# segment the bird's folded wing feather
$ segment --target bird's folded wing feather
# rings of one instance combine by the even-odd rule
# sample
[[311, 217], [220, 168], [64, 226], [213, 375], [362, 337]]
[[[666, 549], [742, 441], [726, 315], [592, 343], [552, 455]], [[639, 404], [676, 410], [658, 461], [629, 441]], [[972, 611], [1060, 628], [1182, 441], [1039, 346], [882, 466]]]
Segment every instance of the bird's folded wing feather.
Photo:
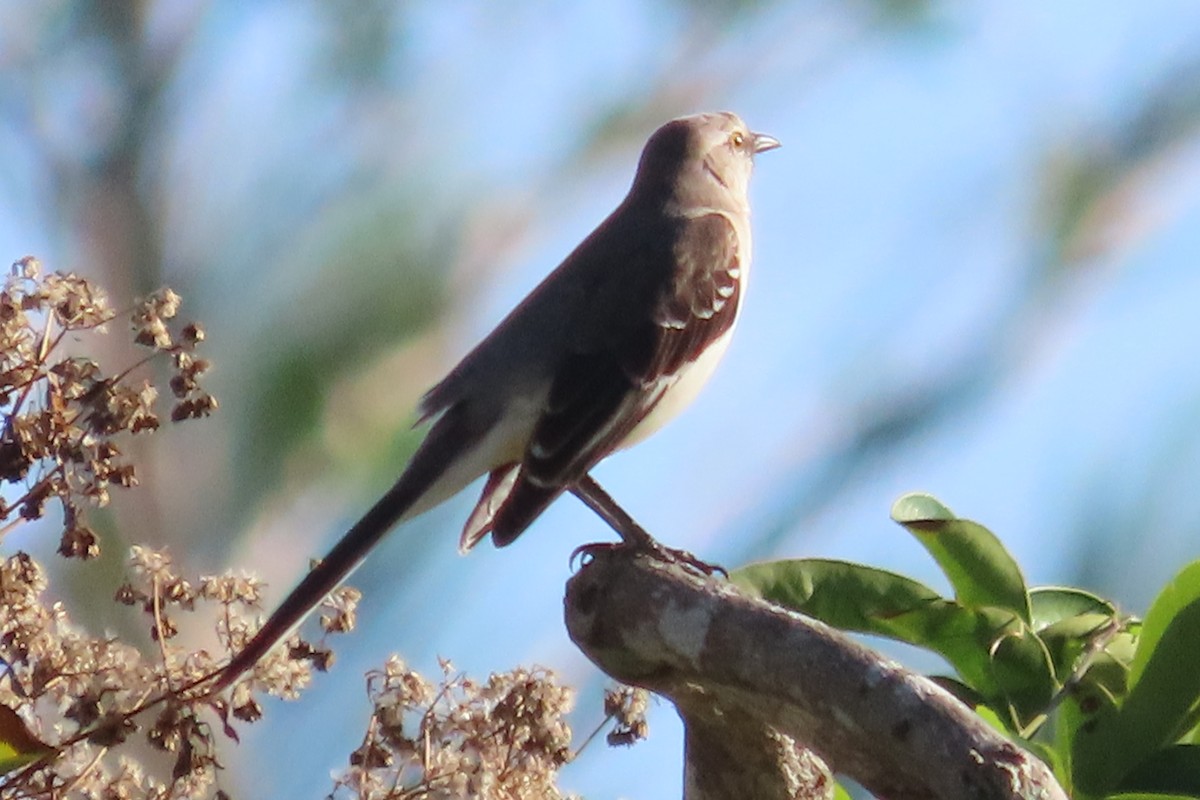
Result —
[[[581, 337], [572, 342], [552, 381], [545, 410], [534, 431], [517, 479], [497, 514], [496, 537], [501, 544], [514, 538], [560, 493], [620, 445], [629, 433], [649, 414], [681, 372], [732, 326], [740, 299], [739, 270], [741, 266], [737, 231], [724, 214], [714, 212], [678, 220], [682, 227], [669, 250], [640, 255], [647, 262], [614, 271], [632, 280], [657, 282], [661, 287], [631, 286], [614, 282], [599, 287], [588, 308], [607, 318], [589, 320], [577, 327]], [[640, 307], [628, 298], [646, 298]]]
[[[683, 220], [671, 254], [670, 274], [657, 292], [648, 292], [652, 305], [635, 309], [617, 299], [597, 298], [592, 307], [613, 312], [614, 319], [585, 327], [596, 335], [578, 343], [555, 376], [545, 414], [536, 429], [524, 463], [525, 476], [541, 484], [561, 484], [575, 480], [616, 447], [655, 406], [668, 386], [711, 344], [732, 326], [740, 298], [738, 275], [740, 264], [736, 231], [723, 214], [713, 213]], [[654, 274], [659, 265], [647, 265], [638, 274]]]

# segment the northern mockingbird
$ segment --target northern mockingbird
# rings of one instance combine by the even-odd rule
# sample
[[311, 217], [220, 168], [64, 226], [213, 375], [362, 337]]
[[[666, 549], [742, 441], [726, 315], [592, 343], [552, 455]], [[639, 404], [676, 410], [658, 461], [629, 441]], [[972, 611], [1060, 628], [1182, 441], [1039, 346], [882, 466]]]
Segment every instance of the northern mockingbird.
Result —
[[497, 547], [511, 544], [562, 492], [592, 485], [587, 472], [609, 454], [643, 440], [687, 405], [710, 376], [727, 345], [737, 318], [750, 265], [751, 243], [747, 190], [755, 155], [780, 146], [773, 137], [753, 132], [733, 113], [709, 113], [672, 120], [653, 133], [644, 149], [629, 193], [616, 210], [435, 387], [420, 402], [421, 421], [432, 421], [431, 430], [396, 483], [349, 531], [288, 596], [260, 630], [220, 674], [215, 690], [227, 686], [285, 636], [351, 572], [390, 528], [441, 503], [481, 476], [488, 476], [483, 491], [461, 534], [460, 549], [465, 552], [489, 534]]

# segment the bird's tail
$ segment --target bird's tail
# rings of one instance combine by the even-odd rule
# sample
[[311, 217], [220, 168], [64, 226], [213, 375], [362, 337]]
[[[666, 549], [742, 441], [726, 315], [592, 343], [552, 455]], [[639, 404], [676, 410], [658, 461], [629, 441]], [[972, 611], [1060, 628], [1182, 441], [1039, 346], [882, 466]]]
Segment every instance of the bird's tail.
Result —
[[267, 621], [219, 674], [210, 692], [216, 692], [229, 686], [278, 643], [289, 635], [363, 560], [367, 554], [394, 525], [439, 503], [482, 474], [484, 469], [472, 469], [462, 456], [470, 451], [487, 429], [469, 423], [462, 408], [451, 408], [437, 421], [400, 478], [350, 529], [321, 562], [314, 567], [271, 615]]

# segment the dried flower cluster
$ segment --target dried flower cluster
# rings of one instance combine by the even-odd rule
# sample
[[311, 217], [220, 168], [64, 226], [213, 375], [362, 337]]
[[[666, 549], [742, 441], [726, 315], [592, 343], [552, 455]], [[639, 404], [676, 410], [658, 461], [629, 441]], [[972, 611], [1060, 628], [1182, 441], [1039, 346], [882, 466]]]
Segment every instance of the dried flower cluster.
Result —
[[[165, 643], [174, 633], [166, 609], [191, 604], [199, 593], [170, 572], [169, 559], [161, 554], [135, 547], [132, 581], [121, 589], [119, 602], [141, 605], [159, 642], [159, 657], [147, 657], [136, 648], [112, 638], [87, 635], [72, 624], [62, 604], [49, 602], [43, 597], [48, 585], [42, 568], [23, 552], [0, 562], [0, 656], [8, 672], [0, 686], [0, 704], [16, 710], [36, 737], [57, 750], [52, 761], [36, 763], [0, 779], [0, 797], [55, 797], [67, 795], [98, 798], [207, 797], [213, 790], [216, 772], [213, 738], [206, 724], [197, 719], [201, 704], [170, 700], [139, 716], [135, 713], [151, 699], [171, 696], [171, 689], [217, 666], [213, 658], [204, 652], [190, 653]], [[140, 731], [148, 743], [171, 760], [166, 779], [150, 774], [120, 746]], [[229, 613], [244, 613], [232, 603], [225, 607]], [[201, 580], [200, 595], [209, 579]]]
[[[277, 648], [231, 690], [231, 698], [205, 696], [201, 685], [258, 626], [262, 583], [230, 573], [187, 580], [177, 572], [168, 553], [134, 546], [129, 559], [129, 580], [117, 590], [115, 601], [142, 615], [155, 646], [148, 655], [113, 638], [88, 636], [72, 625], [62, 604], [48, 602], [46, 573], [27, 554], [17, 554], [0, 563], [0, 654], [7, 672], [0, 684], [0, 706], [14, 709], [36, 738], [53, 749], [50, 757], [0, 778], [0, 800], [46, 797], [193, 799], [228, 797], [220, 787], [219, 737], [238, 740], [230, 719], [253, 723], [263, 715], [256, 691], [292, 698], [311, 682], [316, 647], [293, 636], [287, 648]], [[373, 712], [366, 736], [330, 796], [340, 798], [551, 800], [563, 797], [554, 786], [558, 769], [573, 757], [566, 718], [573, 694], [544, 669], [519, 669], [478, 682], [458, 673], [445, 661], [440, 682], [431, 682], [394, 657], [367, 678]], [[179, 614], [199, 612], [214, 620], [224, 651], [219, 655], [175, 645]], [[621, 689], [606, 702], [606, 709], [628, 729], [645, 705], [644, 693]], [[341, 627], [352, 614], [355, 591], [348, 589], [325, 602], [333, 628]], [[139, 756], [146, 746], [161, 754], [157, 767]]]
[[[38, 739], [59, 751], [54, 759], [0, 779], [0, 798], [59, 796], [67, 786], [84, 797], [119, 798], [197, 798], [213, 796], [217, 775], [216, 740], [206, 714], [230, 739], [238, 739], [228, 717], [251, 723], [262, 715], [252, 689], [292, 698], [312, 679], [311, 659], [296, 654], [317, 649], [293, 636], [289, 648], [279, 648], [256, 667], [253, 677], [235, 687], [232, 701], [191, 690], [211, 676], [258, 624], [262, 586], [258, 580], [229, 573], [190, 581], [178, 574], [168, 553], [134, 545], [131, 549], [129, 579], [117, 591], [114, 600], [142, 615], [156, 649], [150, 656], [113, 638], [87, 636], [71, 624], [63, 605], [46, 601], [47, 582], [41, 566], [21, 552], [0, 564], [0, 657], [8, 673], [0, 684], [0, 705], [16, 710]], [[207, 610], [223, 645], [220, 656], [175, 645], [179, 614]], [[148, 771], [121, 750], [138, 735], [170, 762], [162, 771]], [[347, 596], [328, 601], [345, 608]]]
[[48, 500], [60, 504], [65, 528], [58, 551], [67, 557], [92, 558], [100, 552], [97, 537], [86, 521], [86, 509], [107, 505], [112, 487], [132, 487], [138, 482], [134, 466], [123, 457], [120, 436], [153, 431], [160, 425], [156, 407], [159, 391], [147, 380], [133, 377], [135, 371], [156, 356], [171, 357], [175, 369], [169, 384], [175, 399], [170, 418], [178, 420], [205, 416], [217, 407], [215, 401], [197, 382], [210, 365], [194, 355], [195, 346], [204, 339], [202, 328], [191, 322], [174, 335], [167, 325], [177, 314], [181, 298], [166, 288], [141, 301], [129, 314], [136, 342], [152, 350], [144, 359], [115, 374], [106, 374], [92, 356], [65, 352], [75, 337], [87, 332], [102, 332], [105, 324], [117, 318], [102, 293], [87, 280], [71, 274], [43, 274], [38, 260], [26, 257], [14, 265], [0, 292], [0, 412], [4, 422], [0, 435], [0, 483], [19, 484], [23, 492], [10, 503], [0, 502], [0, 536], [19, 523], [44, 516]]
[[374, 709], [363, 744], [351, 755], [351, 763], [331, 797], [352, 797], [376, 800], [425, 800], [459, 798], [494, 798], [498, 800], [550, 800], [563, 797], [554, 785], [558, 769], [571, 759], [570, 730], [564, 718], [573, 703], [573, 691], [558, 684], [553, 674], [543, 669], [519, 670], [493, 675], [483, 684], [456, 673], [450, 662], [442, 661], [443, 678], [436, 686], [406, 666], [398, 657], [391, 657], [383, 669], [368, 675], [368, 693]]
[[[293, 700], [333, 658], [327, 646], [294, 636], [266, 656], [224, 698], [205, 694], [204, 685], [261, 625], [261, 582], [236, 573], [185, 579], [166, 552], [133, 546], [127, 579], [113, 599], [136, 615], [147, 631], [148, 653], [108, 636], [91, 636], [72, 624], [63, 604], [49, 600], [45, 570], [24, 552], [0, 560], [0, 765], [0, 799], [77, 797], [102, 800], [222, 798], [218, 742], [238, 739], [234, 724], [262, 718], [261, 693]], [[116, 318], [99, 290], [75, 275], [42, 274], [36, 259], [18, 261], [0, 292], [0, 483], [20, 485], [15, 501], [0, 504], [0, 538], [17, 524], [44, 516], [48, 501], [61, 505], [64, 530], [59, 553], [86, 559], [99, 553], [96, 537], [85, 521], [86, 509], [106, 505], [111, 488], [137, 485], [135, 465], [123, 457], [119, 438], [158, 429], [157, 391], [149, 381], [131, 378], [134, 371], [164, 353], [171, 361], [172, 420], [207, 416], [217, 404], [198, 384], [210, 365], [194, 353], [204, 334], [194, 323], [171, 332], [181, 299], [167, 288], [143, 300], [129, 313], [135, 342], [152, 352], [119, 373], [106, 374], [87, 351], [88, 337]], [[562, 796], [553, 785], [559, 768], [572, 757], [566, 715], [572, 694], [543, 669], [515, 670], [478, 683], [456, 673], [447, 661], [440, 682], [431, 683], [394, 657], [367, 681], [374, 712], [365, 738], [330, 796], [372, 798], [476, 798], [553, 800]], [[619, 721], [609, 742], [627, 743], [644, 735], [645, 694], [624, 690], [606, 700], [606, 715]], [[320, 621], [325, 635], [353, 629], [359, 592], [344, 586], [326, 599]], [[221, 647], [216, 655], [177, 643], [183, 614], [209, 619]], [[22, 767], [4, 761], [7, 747], [17, 750]]]
[[630, 746], [647, 737], [649, 728], [646, 718], [650, 695], [648, 690], [622, 685], [605, 692], [604, 707], [606, 718], [616, 721], [614, 727], [607, 735], [607, 743], [611, 746]]

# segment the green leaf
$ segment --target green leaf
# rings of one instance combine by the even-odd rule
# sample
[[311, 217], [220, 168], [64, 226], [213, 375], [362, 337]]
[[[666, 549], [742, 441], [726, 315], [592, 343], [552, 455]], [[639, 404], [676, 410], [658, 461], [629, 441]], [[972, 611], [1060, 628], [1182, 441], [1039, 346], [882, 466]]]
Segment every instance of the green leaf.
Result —
[[994, 607], [1011, 610], [1027, 622], [1031, 621], [1030, 600], [1024, 579], [1016, 562], [993, 533], [978, 523], [958, 518], [945, 506], [929, 494], [913, 493], [902, 497], [894, 503], [891, 513], [892, 519], [910, 531], [935, 559], [953, 586], [958, 602], [969, 609]]
[[[928, 675], [928, 679], [935, 684], [952, 695], [965, 705], [974, 709], [987, 719], [994, 718], [995, 714], [986, 706], [987, 700], [980, 693], [970, 686], [955, 678], [941, 675]], [[999, 724], [994, 727], [1007, 731], [1009, 727]]]
[[1001, 718], [989, 705], [979, 705], [973, 707], [977, 715], [986, 723], [996, 731], [1007, 736], [1011, 733], [1012, 727], [1006, 720]]
[[1179, 744], [1200, 744], [1200, 729], [1196, 726], [1200, 725], [1200, 703], [1191, 709], [1183, 725], [1185, 732], [1179, 739]]
[[[1164, 746], [1172, 744], [1185, 732], [1184, 725], [1200, 695], [1200, 671], [1196, 667], [1196, 655], [1200, 650], [1200, 599], [1178, 609], [1158, 638], [1157, 643], [1119, 710], [1099, 717], [1081, 729], [1074, 742], [1074, 761], [1078, 772], [1075, 783], [1086, 791], [1097, 793], [1112, 791], [1133, 767]], [[1156, 613], [1163, 613], [1156, 600]]]
[[731, 583], [780, 605], [815, 617], [835, 627], [887, 635], [891, 618], [948, 602], [933, 590], [918, 582], [895, 573], [845, 561], [818, 559], [792, 559], [748, 565], [730, 574]]
[[1042, 628], [1038, 634], [1050, 655], [1055, 668], [1055, 674], [1061, 680], [1066, 680], [1076, 669], [1080, 662], [1080, 658], [1092, 646], [1096, 637], [1111, 634], [1115, 623], [1112, 617], [1094, 613], [1086, 613], [1059, 620]]
[[1181, 794], [1200, 797], [1200, 745], [1179, 745], [1159, 750], [1134, 768], [1120, 783], [1120, 790], [1124, 792], [1143, 792]]
[[1020, 624], [1013, 612], [994, 608], [971, 610], [945, 598], [923, 584], [897, 574], [849, 562], [815, 559], [800, 559], [757, 564], [737, 570], [729, 577], [735, 584], [777, 604], [814, 617], [837, 628], [888, 637], [929, 649], [943, 656], [973, 689], [991, 700], [999, 696], [990, 653], [993, 643], [1002, 635]]
[[1116, 608], [1109, 602], [1092, 593], [1072, 587], [1036, 587], [1029, 591], [1031, 607], [1033, 629], [1038, 632], [1051, 625], [1068, 619], [1085, 615], [1100, 615], [1110, 618], [1117, 617]]
[[1055, 714], [1053, 736], [1054, 748], [1060, 755], [1064, 772], [1056, 772], [1056, 777], [1072, 798], [1078, 795], [1074, 791], [1076, 775], [1084, 770], [1075, 761], [1075, 740], [1081, 731], [1116, 713], [1116, 701], [1099, 685], [1083, 685], [1066, 695]]
[[1138, 682], [1165, 631], [1171, 624], [1180, 610], [1186, 606], [1200, 599], [1200, 560], [1186, 565], [1167, 585], [1155, 599], [1143, 622], [1136, 652], [1131, 668], [1130, 682], [1133, 686]]
[[1115, 698], [1124, 698], [1128, 693], [1128, 668], [1127, 663], [1111, 656], [1108, 652], [1097, 654], [1089, 665], [1086, 673], [1080, 681], [1081, 685], [1094, 685], [1102, 688], [1111, 696]]
[[7, 706], [0, 705], [0, 775], [5, 775], [46, 755], [54, 752], [54, 748], [42, 742], [31, 734], [16, 711]]
[[1022, 627], [1011, 631], [997, 639], [991, 650], [992, 671], [999, 689], [1010, 707], [1018, 727], [1023, 727], [1044, 711], [1059, 687], [1050, 656], [1040, 638], [1030, 630]]

